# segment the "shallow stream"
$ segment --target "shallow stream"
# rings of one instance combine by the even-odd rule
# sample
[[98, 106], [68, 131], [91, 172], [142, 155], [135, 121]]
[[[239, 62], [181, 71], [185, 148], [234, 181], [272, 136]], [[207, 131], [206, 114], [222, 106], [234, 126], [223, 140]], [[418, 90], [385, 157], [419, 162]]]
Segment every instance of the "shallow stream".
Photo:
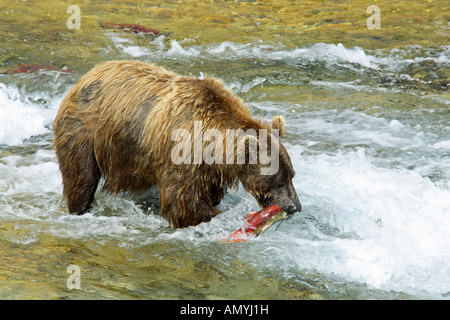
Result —
[[[367, 29], [367, 2], [306, 1], [301, 3], [236, 1], [166, 1], [159, 5], [141, 1], [77, 1], [81, 11], [80, 29], [67, 29], [69, 1], [3, 1], [0, 5], [0, 227], [0, 299], [388, 299], [447, 299], [450, 295], [450, 97], [448, 91], [450, 57], [448, 5], [441, 1], [376, 1], [381, 10], [381, 29]], [[254, 199], [241, 188], [228, 194], [219, 206], [224, 213], [204, 225], [173, 231], [159, 215], [157, 191], [138, 197], [124, 194], [115, 197], [97, 191], [93, 210], [84, 216], [70, 216], [62, 200], [61, 178], [52, 146], [52, 123], [62, 99], [73, 84], [98, 62], [113, 59], [135, 59], [156, 63], [182, 74], [217, 76], [249, 105], [253, 115], [267, 120], [280, 113], [286, 118], [287, 133], [283, 140], [291, 156], [296, 174], [294, 181], [304, 211], [253, 240], [241, 243], [225, 243], [221, 240], [243, 225], [243, 215], [258, 208]], [[101, 21], [139, 24], [159, 31], [158, 36], [100, 27]], [[81, 289], [69, 289], [67, 267], [74, 265], [80, 268]], [[18, 69], [26, 64], [41, 66], [27, 73]]]

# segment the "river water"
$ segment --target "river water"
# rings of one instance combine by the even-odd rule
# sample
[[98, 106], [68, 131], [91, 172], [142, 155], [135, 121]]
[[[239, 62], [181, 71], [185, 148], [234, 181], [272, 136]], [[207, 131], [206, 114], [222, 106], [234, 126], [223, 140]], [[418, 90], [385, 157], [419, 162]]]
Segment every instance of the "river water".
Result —
[[[0, 19], [9, 25], [0, 35], [2, 70], [0, 80], [0, 299], [372, 299], [448, 299], [450, 291], [450, 98], [448, 91], [450, 45], [438, 36], [449, 33], [438, 6], [428, 8], [436, 17], [428, 43], [425, 28], [406, 43], [401, 36], [402, 31], [383, 27], [365, 43], [352, 33], [343, 33], [340, 38], [315, 41], [301, 33], [322, 26], [315, 20], [306, 28], [273, 18], [278, 10], [259, 3], [258, 19], [247, 15], [242, 3], [219, 3], [215, 17], [201, 6], [199, 14], [182, 8], [183, 2], [170, 1], [156, 11], [152, 28], [165, 28], [158, 36], [136, 34], [123, 30], [101, 29], [94, 21], [125, 19], [127, 14], [137, 16], [150, 13], [152, 8], [126, 3], [120, 16], [107, 1], [90, 10], [79, 31], [65, 29], [67, 1], [55, 1], [55, 9], [37, 6], [31, 14], [29, 6], [6, 0]], [[286, 118], [287, 133], [282, 139], [290, 154], [296, 174], [294, 183], [304, 210], [257, 238], [243, 243], [224, 243], [222, 239], [243, 225], [243, 215], [258, 208], [255, 200], [241, 188], [229, 192], [219, 206], [223, 213], [209, 223], [173, 231], [160, 216], [156, 190], [140, 196], [122, 194], [115, 197], [98, 191], [92, 211], [83, 216], [70, 216], [62, 200], [61, 178], [52, 145], [52, 122], [64, 96], [81, 75], [101, 60], [134, 59], [156, 63], [182, 74], [218, 77], [247, 103], [253, 115], [267, 120], [280, 113]], [[56, 66], [22, 74], [11, 71], [17, 63], [39, 64]], [[168, 22], [166, 12], [196, 15], [196, 22], [184, 27], [185, 20]], [[78, 288], [70, 289], [71, 274], [66, 269], [73, 265], [79, 267], [81, 283]], [[50, 27], [62, 22], [61, 31], [28, 31], [35, 23]], [[217, 30], [217, 38], [198, 24], [201, 16]], [[83, 30], [83, 26], [95, 31], [96, 40], [79, 46], [78, 41], [94, 36]], [[319, 16], [331, 11], [329, 2], [325, 1]], [[61, 47], [61, 42], [73, 38], [73, 44]], [[295, 15], [287, 4], [283, 13]], [[411, 8], [402, 1], [398, 10]], [[262, 34], [266, 23], [268, 35]], [[48, 18], [52, 13], [61, 19]]]

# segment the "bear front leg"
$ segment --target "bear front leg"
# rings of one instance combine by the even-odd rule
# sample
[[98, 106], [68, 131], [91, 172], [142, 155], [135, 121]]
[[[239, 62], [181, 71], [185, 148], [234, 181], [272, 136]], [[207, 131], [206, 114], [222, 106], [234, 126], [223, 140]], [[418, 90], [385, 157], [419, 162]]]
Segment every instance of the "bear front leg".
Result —
[[214, 185], [212, 185], [210, 191], [210, 198], [212, 202], [212, 205], [215, 206], [219, 204], [224, 196], [225, 192], [223, 187]]
[[190, 226], [195, 226], [203, 222], [209, 222], [212, 218], [221, 213], [222, 212], [214, 207], [211, 200], [209, 197], [203, 198], [197, 198], [196, 194], [189, 191], [183, 186], [183, 190], [163, 187], [159, 186], [160, 194], [161, 213], [169, 222], [171, 228], [182, 228]]
[[88, 211], [94, 199], [94, 195], [101, 177], [101, 173], [96, 161], [94, 153], [87, 143], [82, 143], [78, 145], [71, 145], [70, 148], [60, 148], [56, 150], [62, 176], [63, 184], [63, 193], [67, 203], [69, 213], [80, 215]]

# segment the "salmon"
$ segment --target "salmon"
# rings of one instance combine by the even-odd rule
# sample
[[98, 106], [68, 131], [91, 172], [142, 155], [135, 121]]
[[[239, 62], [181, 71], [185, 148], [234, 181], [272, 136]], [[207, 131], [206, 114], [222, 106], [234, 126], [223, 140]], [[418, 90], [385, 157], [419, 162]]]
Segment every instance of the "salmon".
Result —
[[273, 204], [267, 207], [266, 207], [259, 211], [250, 213], [246, 215], [245, 220], [244, 227], [231, 234], [226, 240], [226, 242], [234, 242], [245, 241], [249, 239], [249, 237], [255, 237], [261, 234], [271, 226], [277, 222], [289, 218], [288, 214], [280, 209], [276, 204]]

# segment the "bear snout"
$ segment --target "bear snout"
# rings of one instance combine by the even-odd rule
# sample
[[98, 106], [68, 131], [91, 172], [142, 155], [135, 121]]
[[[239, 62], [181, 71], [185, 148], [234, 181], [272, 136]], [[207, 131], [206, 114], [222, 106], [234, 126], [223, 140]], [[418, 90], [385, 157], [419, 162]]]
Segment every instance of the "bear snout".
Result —
[[298, 203], [293, 203], [287, 207], [284, 211], [289, 214], [293, 214], [297, 212], [301, 212], [302, 208], [302, 207], [299, 201]]
[[279, 195], [273, 197], [273, 202], [277, 204], [282, 210], [289, 214], [293, 214], [302, 210], [302, 207], [297, 194], [294, 189], [292, 185], [290, 188], [287, 188], [286, 192], [282, 192], [281, 191]]

